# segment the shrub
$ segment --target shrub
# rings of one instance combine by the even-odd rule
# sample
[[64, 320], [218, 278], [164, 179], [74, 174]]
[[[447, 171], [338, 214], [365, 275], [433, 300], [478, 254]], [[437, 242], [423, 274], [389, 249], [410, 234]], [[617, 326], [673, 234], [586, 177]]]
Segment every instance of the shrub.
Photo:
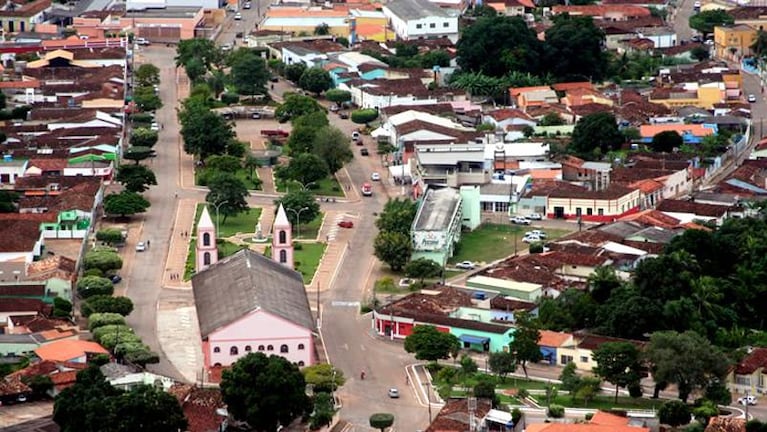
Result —
[[547, 415], [552, 418], [563, 418], [565, 414], [565, 409], [562, 405], [553, 404], [548, 407]]
[[112, 325], [125, 325], [125, 319], [122, 315], [115, 313], [92, 313], [89, 318], [89, 330], [93, 331], [98, 328], [105, 326]]
[[[519, 408], [515, 408], [511, 411], [512, 421], [515, 426], [520, 423], [520, 421], [523, 415], [523, 414]], [[587, 419], [589, 419], [588, 414], [587, 415]]]
[[111, 244], [119, 243], [123, 240], [123, 236], [121, 231], [117, 229], [113, 228], [108, 228], [100, 230], [96, 233], [96, 239], [99, 241]]
[[366, 124], [374, 120], [378, 117], [378, 111], [374, 109], [361, 109], [352, 112], [351, 116], [351, 120], [355, 123], [360, 124]]
[[132, 115], [131, 120], [135, 123], [150, 123], [154, 120], [153, 119], [152, 115], [148, 113], [137, 113]]
[[119, 344], [131, 343], [135, 343], [140, 344], [141, 340], [138, 336], [132, 333], [122, 332], [119, 333], [115, 332], [113, 333], [108, 333], [103, 335], [99, 343], [105, 348], [111, 351]]
[[96, 328], [92, 332], [92, 337], [96, 342], [101, 343], [103, 338], [107, 335], [114, 333], [115, 334], [132, 334], [133, 330], [126, 325], [119, 325], [113, 324], [111, 325], [106, 325]]
[[120, 269], [122, 266], [122, 260], [115, 250], [107, 248], [95, 248], [85, 254], [83, 262], [84, 267], [86, 270], [94, 268], [98, 268], [103, 272]]
[[111, 296], [114, 291], [114, 287], [111, 281], [106, 278], [98, 276], [86, 276], [77, 281], [77, 290], [79, 295], [83, 298], [88, 298], [97, 295]]
[[157, 353], [147, 350], [138, 350], [136, 351], [132, 351], [125, 354], [125, 359], [130, 362], [141, 366], [145, 366], [148, 364], [155, 364], [159, 363], [159, 357]]
[[104, 273], [100, 269], [96, 268], [92, 268], [85, 271], [84, 271], [83, 275], [84, 277], [93, 276], [103, 277]]
[[659, 418], [661, 423], [674, 427], [684, 425], [689, 423], [691, 419], [691, 414], [689, 406], [684, 401], [678, 400], [670, 400], [663, 403], [658, 412]]
[[529, 253], [532, 254], [536, 254], [541, 253], [544, 251], [544, 247], [542, 243], [538, 242], [534, 243], [529, 246]]
[[53, 300], [53, 309], [52, 313], [54, 317], [59, 318], [65, 318], [70, 317], [73, 309], [73, 306], [71, 302], [63, 298], [55, 297]]
[[447, 367], [440, 370], [436, 375], [436, 380], [440, 382], [449, 383], [453, 383], [459, 371], [455, 368]]
[[226, 104], [229, 105], [238, 103], [240, 100], [240, 96], [236, 94], [228, 93], [223, 93], [221, 96], [221, 101]]
[[133, 309], [133, 303], [128, 297], [114, 297], [102, 295], [98, 295], [88, 298], [81, 306], [81, 312], [84, 317], [88, 317], [93, 313], [102, 312], [113, 312], [125, 316], [129, 315]]

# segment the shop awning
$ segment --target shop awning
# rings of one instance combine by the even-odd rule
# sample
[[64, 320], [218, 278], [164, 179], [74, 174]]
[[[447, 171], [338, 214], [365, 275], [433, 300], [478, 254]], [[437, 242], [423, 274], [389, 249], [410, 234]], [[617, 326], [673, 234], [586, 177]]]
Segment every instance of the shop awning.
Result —
[[462, 342], [464, 342], [472, 344], [484, 344], [488, 342], [490, 338], [470, 335], [460, 335], [459, 338]]

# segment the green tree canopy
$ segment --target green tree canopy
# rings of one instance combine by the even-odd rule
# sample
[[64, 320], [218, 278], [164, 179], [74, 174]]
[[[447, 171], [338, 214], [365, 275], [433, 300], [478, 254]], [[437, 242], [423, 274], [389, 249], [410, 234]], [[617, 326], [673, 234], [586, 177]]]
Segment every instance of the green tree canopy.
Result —
[[394, 232], [380, 231], [374, 241], [374, 253], [376, 257], [387, 264], [394, 271], [399, 271], [405, 266], [410, 259], [412, 252], [412, 247], [409, 235], [398, 232]]
[[324, 110], [314, 98], [294, 93], [289, 93], [284, 96], [284, 101], [275, 111], [275, 117], [279, 120], [284, 121], [307, 114], [318, 111], [324, 112]]
[[404, 345], [406, 352], [415, 354], [416, 359], [421, 360], [425, 360], [434, 362], [440, 359], [446, 359], [452, 354], [456, 352], [460, 349], [460, 343], [457, 337], [449, 333], [441, 332], [435, 327], [430, 325], [419, 325], [414, 328], [412, 333], [406, 337]]
[[149, 185], [157, 185], [156, 177], [153, 171], [147, 167], [142, 165], [124, 165], [119, 167], [115, 180], [123, 185], [127, 191], [141, 193], [147, 190]]
[[303, 62], [298, 62], [289, 65], [285, 67], [284, 71], [286, 79], [295, 83], [297, 83], [307, 68]]
[[213, 206], [219, 205], [218, 210], [223, 217], [222, 223], [226, 221], [227, 217], [239, 214], [248, 210], [248, 205], [246, 198], [248, 195], [248, 191], [243, 181], [231, 173], [225, 172], [220, 172], [213, 177], [208, 183], [209, 191], [206, 197], [206, 202]]
[[634, 344], [627, 342], [608, 342], [599, 346], [599, 348], [593, 352], [592, 358], [596, 361], [597, 365], [594, 369], [594, 373], [605, 380], [615, 385], [615, 404], [618, 400], [618, 394], [619, 388], [627, 386], [634, 383], [638, 383], [641, 377], [640, 372], [640, 353], [638, 349]]
[[321, 363], [309, 366], [302, 369], [302, 374], [303, 372], [307, 384], [311, 384], [315, 393], [322, 392], [333, 392], [343, 385], [345, 382], [343, 371], [327, 363]]
[[309, 153], [302, 153], [293, 157], [287, 165], [279, 167], [275, 173], [275, 177], [284, 180], [291, 181], [289, 180], [297, 181], [304, 185], [316, 182], [327, 177], [329, 173], [327, 165], [323, 159], [316, 155]]
[[307, 223], [314, 220], [320, 213], [320, 207], [310, 192], [302, 190], [295, 190], [285, 194], [279, 199], [274, 202], [276, 206], [283, 205], [285, 209], [288, 219], [293, 226], [297, 225], [298, 219], [298, 212], [305, 208], [300, 214], [300, 218], [303, 223]]
[[184, 142], [184, 150], [189, 154], [197, 155], [202, 161], [211, 155], [225, 153], [226, 146], [234, 136], [231, 125], [221, 116], [210, 110], [206, 104], [197, 100], [187, 99], [178, 115], [181, 126], [180, 132]]
[[253, 95], [265, 92], [265, 86], [270, 76], [266, 66], [266, 61], [254, 52], [249, 50], [248, 55], [243, 55], [233, 62], [231, 69], [231, 79], [232, 83], [240, 94]]
[[756, 57], [764, 58], [767, 54], [767, 32], [761, 29], [757, 31], [757, 36], [754, 41], [750, 47]]
[[177, 66], [184, 66], [188, 68], [190, 62], [199, 62], [208, 71], [212, 71], [214, 67], [219, 67], [223, 64], [224, 56], [220, 49], [216, 45], [214, 41], [206, 38], [193, 38], [180, 41], [177, 47], [177, 51], [175, 59]]
[[540, 338], [540, 324], [537, 319], [524, 312], [520, 313], [515, 313], [516, 321], [516, 329], [512, 341], [509, 345], [510, 350], [522, 367], [526, 378], [529, 376], [526, 367], [527, 362], [537, 362], [541, 360], [543, 356], [538, 345]]
[[411, 227], [416, 215], [418, 207], [416, 202], [406, 199], [395, 198], [388, 200], [375, 222], [377, 228], [381, 231], [392, 232], [396, 232], [408, 235]]
[[130, 142], [132, 146], [136, 146], [152, 148], [158, 141], [158, 132], [148, 128], [140, 127], [133, 129], [131, 137]]
[[685, 402], [678, 400], [668, 400], [661, 405], [658, 412], [659, 419], [661, 424], [665, 424], [674, 427], [684, 425], [689, 423], [691, 419], [691, 410]]
[[133, 160], [137, 165], [142, 160], [144, 160], [155, 155], [155, 151], [148, 147], [136, 146], [131, 146], [125, 153], [123, 157], [128, 160]]
[[83, 265], [86, 270], [95, 268], [100, 270], [105, 273], [112, 270], [117, 270], [121, 268], [123, 263], [121, 257], [115, 250], [107, 248], [94, 248], [86, 253], [83, 259]]
[[619, 132], [617, 121], [615, 117], [612, 113], [604, 112], [600, 112], [583, 116], [577, 123], [573, 131], [571, 143], [569, 148], [575, 153], [583, 157], [590, 159], [598, 159], [609, 151], [618, 149], [624, 141], [624, 136]]
[[726, 10], [720, 9], [714, 9], [712, 10], [702, 11], [698, 13], [691, 15], [689, 19], [689, 26], [694, 29], [702, 33], [704, 37], [714, 32], [714, 27], [721, 26], [731, 25], [734, 23], [734, 19]]
[[318, 130], [315, 136], [313, 147], [313, 153], [325, 162], [331, 175], [336, 173], [348, 162], [352, 160], [353, 154], [351, 150], [349, 137], [339, 129], [333, 126], [327, 126]]
[[158, 67], [150, 63], [144, 63], [139, 66], [136, 70], [134, 74], [134, 78], [136, 85], [140, 87], [147, 86], [151, 86], [156, 85], [160, 83], [160, 71]]
[[104, 210], [106, 214], [113, 215], [119, 215], [122, 217], [131, 216], [138, 213], [142, 213], [146, 211], [150, 205], [150, 203], [138, 193], [126, 190], [118, 194], [113, 193], [107, 196], [104, 200]]
[[606, 53], [603, 49], [605, 34], [600, 28], [595, 25], [591, 17], [581, 17], [562, 14], [554, 17], [553, 26], [547, 29], [544, 47], [544, 62], [546, 66], [546, 70], [556, 77], [564, 81], [582, 81], [586, 80], [600, 82], [607, 73], [607, 60]]
[[330, 89], [333, 85], [332, 79], [327, 71], [320, 67], [313, 67], [305, 70], [301, 76], [298, 83], [300, 88], [301, 88], [312, 93], [318, 94]]
[[240, 159], [234, 156], [228, 155], [212, 155], [205, 159], [205, 168], [217, 172], [221, 172], [234, 173], [240, 169], [241, 163]]
[[489, 367], [491, 371], [500, 377], [504, 383], [507, 375], [516, 371], [517, 365], [516, 360], [511, 352], [501, 351], [489, 353], [488, 361]]
[[161, 108], [163, 106], [162, 101], [155, 91], [153, 87], [149, 86], [145, 86], [143, 87], [135, 87], [133, 94], [133, 101], [140, 110], [145, 111], [154, 111]]
[[123, 241], [123, 235], [120, 229], [114, 228], [106, 228], [100, 230], [96, 232], [96, 240], [106, 243], [111, 244], [119, 243]]
[[250, 427], [257, 431], [275, 431], [280, 425], [286, 426], [302, 415], [311, 411], [311, 402], [306, 394], [306, 383], [304, 377], [295, 364], [280, 356], [273, 355], [268, 357], [262, 353], [250, 353], [233, 364], [231, 368], [224, 370], [220, 386], [222, 395], [230, 413], [235, 419], [247, 422]]
[[99, 295], [88, 298], [81, 306], [81, 312], [83, 316], [87, 317], [94, 313], [117, 313], [124, 316], [129, 315], [133, 309], [133, 303], [128, 297], [116, 297]]
[[304, 153], [311, 153], [314, 148], [315, 137], [320, 129], [329, 125], [329, 121], [324, 111], [313, 111], [295, 118], [291, 121], [293, 128], [287, 142], [291, 155], [296, 155]]
[[369, 421], [370, 426], [375, 429], [379, 429], [381, 432], [385, 432], [385, 430], [393, 425], [394, 421], [394, 415], [387, 413], [376, 413], [370, 416]]
[[342, 104], [342, 103], [351, 101], [352, 97], [351, 93], [349, 91], [337, 89], [333, 89], [326, 91], [325, 96], [327, 100], [335, 103], [338, 105]]
[[368, 109], [362, 109], [356, 110], [351, 113], [351, 119], [353, 123], [360, 124], [367, 124], [376, 119], [379, 114], [377, 110], [370, 108]]
[[474, 23], [463, 30], [457, 46], [458, 65], [463, 69], [472, 72], [480, 72], [489, 76], [498, 77], [506, 75], [509, 71], [530, 72], [534, 74], [539, 72], [542, 47], [534, 31], [519, 17], [493, 16], [484, 16], [477, 19]]
[[683, 144], [683, 137], [675, 131], [671, 130], [661, 132], [653, 136], [650, 146], [653, 151], [658, 152], [671, 153], [676, 148], [680, 148]]
[[114, 291], [114, 286], [110, 279], [97, 276], [86, 276], [79, 279], [77, 283], [77, 290], [79, 295], [83, 298], [87, 298], [96, 295], [112, 295]]

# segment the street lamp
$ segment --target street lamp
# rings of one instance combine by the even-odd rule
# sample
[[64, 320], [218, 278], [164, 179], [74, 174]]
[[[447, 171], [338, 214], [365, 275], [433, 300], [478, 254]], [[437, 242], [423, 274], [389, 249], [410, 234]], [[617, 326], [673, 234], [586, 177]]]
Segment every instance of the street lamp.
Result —
[[213, 204], [216, 210], [216, 238], [219, 238], [220, 233], [219, 210], [221, 205], [228, 203], [228, 199], [223, 201], [217, 204]]
[[291, 208], [285, 209], [296, 215], [296, 220], [297, 238], [300, 237], [300, 214], [304, 211], [309, 209], [308, 207], [304, 207], [297, 211], [294, 209], [289, 209]]

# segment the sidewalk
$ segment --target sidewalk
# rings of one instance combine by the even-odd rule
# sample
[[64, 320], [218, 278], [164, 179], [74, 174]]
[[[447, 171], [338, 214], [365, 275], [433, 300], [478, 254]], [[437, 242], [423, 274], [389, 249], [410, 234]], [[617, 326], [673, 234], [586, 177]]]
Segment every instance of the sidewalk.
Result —
[[[195, 231], [193, 226], [197, 203], [197, 201], [192, 199], [179, 199], [177, 208], [176, 221], [173, 230], [168, 255], [166, 259], [165, 270], [163, 276], [163, 286], [168, 288], [185, 289], [191, 289], [191, 283], [183, 280], [190, 241], [195, 236]], [[179, 275], [179, 280], [170, 280], [171, 274], [175, 274]], [[181, 235], [185, 232], [189, 234], [188, 238]]]
[[311, 283], [307, 285], [307, 290], [316, 293], [318, 289], [322, 292], [331, 288], [344, 257], [349, 250], [349, 240], [351, 236], [351, 229], [338, 228], [338, 223], [342, 220], [348, 220], [353, 222], [357, 222], [359, 218], [357, 215], [349, 214], [345, 212], [327, 212], [322, 226], [319, 233], [319, 241], [328, 243], [326, 249], [321, 259]]
[[262, 188], [261, 192], [268, 194], [275, 194], [277, 193], [273, 175], [273, 171], [271, 167], [261, 167], [259, 166], [256, 170], [258, 177], [262, 183]]
[[[194, 163], [194, 156], [188, 154], [184, 151], [183, 144], [183, 139], [179, 133], [178, 140], [179, 164], [179, 189], [190, 188], [195, 186]], [[187, 97], [190, 91], [188, 78], [182, 68], [177, 68], [177, 79], [176, 77], [177, 87], [178, 109], [181, 109], [183, 100]], [[179, 123], [179, 130], [180, 132], [181, 126]]]

